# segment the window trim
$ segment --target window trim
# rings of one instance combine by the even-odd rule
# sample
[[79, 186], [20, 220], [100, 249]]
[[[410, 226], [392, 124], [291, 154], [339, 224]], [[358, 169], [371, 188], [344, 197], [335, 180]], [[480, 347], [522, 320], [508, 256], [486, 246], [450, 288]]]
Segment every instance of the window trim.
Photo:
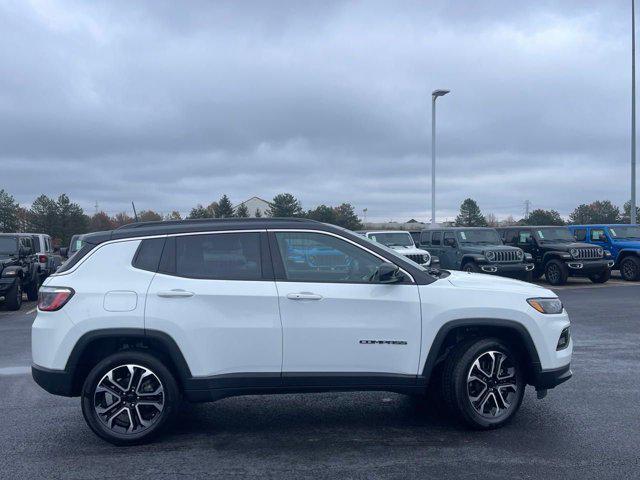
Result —
[[316, 280], [312, 281], [306, 280], [294, 280], [286, 278], [286, 274], [275, 234], [281, 232], [308, 233], [315, 233], [334, 237], [349, 243], [358, 248], [376, 257], [384, 262], [396, 265], [405, 276], [406, 281], [398, 282], [396, 285], [408, 284], [417, 285], [413, 275], [393, 261], [378, 253], [369, 249], [346, 237], [328, 231], [308, 229], [267, 229], [275, 278], [276, 281], [293, 283], [317, 283], [341, 285], [348, 285], [352, 284], [365, 285], [384, 285], [365, 281], [352, 281], [338, 282], [327, 280]]

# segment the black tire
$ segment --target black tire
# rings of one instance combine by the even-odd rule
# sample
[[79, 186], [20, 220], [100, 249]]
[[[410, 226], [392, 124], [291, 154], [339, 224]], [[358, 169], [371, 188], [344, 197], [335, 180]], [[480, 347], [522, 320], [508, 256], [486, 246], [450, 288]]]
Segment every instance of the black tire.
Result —
[[[146, 443], [153, 439], [169, 422], [180, 405], [181, 397], [175, 378], [162, 362], [152, 355], [141, 351], [123, 351], [109, 356], [97, 364], [89, 373], [82, 388], [81, 401], [83, 416], [93, 432], [103, 439], [115, 445], [130, 445]], [[139, 388], [145, 388], [145, 383], [153, 382], [150, 388], [163, 389], [161, 393], [150, 398], [163, 407], [161, 410], [149, 405], [149, 394], [133, 399], [139, 392]], [[114, 401], [106, 406], [106, 412], [99, 414], [96, 409], [107, 403], [107, 398]], [[103, 388], [106, 384], [112, 391], [120, 394], [118, 401]], [[120, 411], [120, 415], [112, 415], [111, 429], [107, 423], [109, 414]], [[130, 386], [136, 382], [135, 391], [122, 387], [128, 382]], [[131, 366], [134, 378], [127, 377], [129, 370], [126, 366]], [[112, 372], [114, 382], [107, 379], [108, 372]], [[135, 426], [139, 431], [126, 432], [131, 427]], [[146, 400], [146, 405], [138, 405], [138, 401]], [[101, 391], [96, 391], [100, 383]], [[148, 376], [145, 370], [153, 375]], [[148, 422], [148, 427], [142, 424]], [[135, 381], [140, 376], [141, 380]], [[143, 411], [141, 407], [148, 410]]]
[[545, 270], [545, 278], [548, 283], [555, 286], [567, 284], [566, 283], [569, 275], [568, 268], [563, 262], [554, 259], [546, 263]]
[[[474, 429], [486, 430], [500, 427], [511, 420], [520, 407], [523, 397], [525, 388], [524, 373], [521, 360], [517, 352], [511, 348], [508, 344], [497, 338], [475, 338], [459, 344], [448, 356], [445, 362], [442, 378], [442, 395], [445, 404], [452, 414]], [[473, 380], [469, 383], [468, 378], [473, 373], [479, 372], [475, 366], [476, 360], [491, 358], [490, 352], [494, 352], [494, 360], [499, 356], [495, 354], [505, 355], [504, 366], [509, 366], [509, 370], [513, 369], [508, 379], [498, 380], [496, 385], [487, 383], [476, 401], [472, 402], [471, 397], [478, 381]], [[480, 413], [477, 407], [481, 404], [482, 411], [489, 409], [487, 413]], [[505, 385], [507, 380], [513, 384], [513, 390]], [[504, 396], [508, 399], [508, 403], [501, 403]], [[491, 411], [492, 407], [496, 411], [494, 416]], [[505, 407], [500, 409], [498, 403]]]
[[481, 270], [474, 261], [469, 261], [462, 267], [463, 271], [473, 273], [481, 273]]
[[39, 279], [39, 275], [37, 274], [36, 273], [34, 280], [29, 284], [25, 290], [26, 290], [27, 298], [29, 301], [37, 301], [38, 297], [38, 292], [40, 285]]
[[533, 268], [535, 269], [531, 271], [532, 280], [539, 280], [542, 276], [544, 274], [543, 270], [537, 268]]
[[597, 284], [601, 284], [605, 283], [610, 279], [611, 275], [611, 270], [608, 268], [607, 268], [600, 273], [591, 275], [590, 274], [589, 278], [593, 283]]
[[527, 272], [524, 272], [524, 273], [521, 277], [522, 280], [529, 283], [533, 282], [534, 278], [532, 270]]
[[620, 264], [620, 273], [622, 278], [626, 281], [636, 281], [640, 279], [640, 258], [633, 256], [629, 256], [624, 258]]
[[20, 309], [22, 304], [22, 284], [20, 278], [17, 278], [13, 286], [6, 292], [5, 297], [5, 304], [7, 309], [12, 311], [16, 311]]

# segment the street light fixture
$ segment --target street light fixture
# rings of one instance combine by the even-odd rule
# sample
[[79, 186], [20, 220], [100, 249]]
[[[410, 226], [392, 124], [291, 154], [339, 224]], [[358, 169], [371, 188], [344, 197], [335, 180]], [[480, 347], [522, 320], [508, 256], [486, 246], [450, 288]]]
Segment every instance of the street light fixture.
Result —
[[436, 99], [441, 96], [448, 94], [451, 90], [441, 89], [437, 89], [432, 92], [432, 165], [431, 177], [432, 183], [432, 200], [431, 204], [432, 208], [431, 223], [432, 228], [436, 226], [435, 190], [436, 184], [435, 178], [436, 152]]

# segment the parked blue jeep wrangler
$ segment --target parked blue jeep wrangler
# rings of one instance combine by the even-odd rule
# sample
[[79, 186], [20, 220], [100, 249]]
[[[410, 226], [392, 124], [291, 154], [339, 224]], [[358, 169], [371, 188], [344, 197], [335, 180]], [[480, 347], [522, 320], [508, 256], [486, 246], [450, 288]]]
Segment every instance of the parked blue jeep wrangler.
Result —
[[611, 253], [612, 257], [615, 261], [613, 270], [619, 270], [623, 279], [629, 281], [635, 281], [640, 280], [640, 225], [616, 224], [603, 224], [601, 225], [571, 225], [569, 227], [577, 241], [585, 242], [600, 246]]

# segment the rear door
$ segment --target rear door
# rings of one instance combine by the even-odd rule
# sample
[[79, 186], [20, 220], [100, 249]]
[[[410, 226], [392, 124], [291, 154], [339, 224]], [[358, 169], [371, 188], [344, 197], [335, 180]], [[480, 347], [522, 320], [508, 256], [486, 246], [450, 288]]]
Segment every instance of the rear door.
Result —
[[385, 259], [340, 236], [326, 232], [286, 230], [270, 233], [283, 327], [283, 380], [289, 384], [332, 384], [343, 381], [375, 385], [414, 382], [417, 372], [420, 352], [421, 318], [418, 288], [408, 275], [404, 284], [381, 284], [370, 280], [371, 276]]
[[275, 385], [280, 382], [282, 355], [282, 333], [277, 294], [268, 249], [268, 242], [265, 231], [233, 231], [169, 236], [162, 255], [159, 271], [153, 279], [149, 288], [145, 316], [145, 329], [167, 332], [180, 347], [193, 376], [216, 376], [228, 374], [241, 374], [250, 377], [258, 376], [264, 380], [271, 379]]

